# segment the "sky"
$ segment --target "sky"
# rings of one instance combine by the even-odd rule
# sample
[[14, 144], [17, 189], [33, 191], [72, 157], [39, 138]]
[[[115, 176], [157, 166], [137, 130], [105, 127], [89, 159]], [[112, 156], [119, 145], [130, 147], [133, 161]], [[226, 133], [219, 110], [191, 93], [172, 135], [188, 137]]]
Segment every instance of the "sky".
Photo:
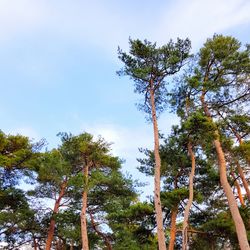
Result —
[[[157, 0], [153, 1], [145, 0], [105, 0], [80, 0], [0, 0], [0, 88], [1, 92], [0, 103], [1, 130], [7, 134], [18, 134], [27, 135], [35, 141], [45, 137], [49, 148], [56, 147], [60, 142], [56, 134], [60, 132], [70, 132], [76, 135], [85, 131], [96, 135], [101, 135], [108, 141], [113, 143], [112, 147], [113, 153], [126, 161], [123, 165], [123, 171], [130, 173], [133, 177], [151, 183], [148, 187], [144, 188], [144, 196], [152, 193], [152, 180], [139, 173], [136, 168], [138, 164], [135, 158], [142, 157], [138, 151], [139, 147], [152, 148], [153, 142], [152, 126], [146, 121], [143, 113], [137, 110], [135, 103], [139, 102], [141, 97], [133, 93], [133, 83], [128, 77], [119, 78], [116, 73], [122, 66], [117, 57], [117, 51], [118, 45], [127, 52], [129, 36], [133, 39], [146, 39], [161, 45], [172, 39], [189, 37], [192, 42], [192, 53], [197, 52], [204, 42], [215, 33], [234, 36], [244, 44], [250, 43], [250, 0]], [[159, 118], [159, 128], [162, 133], [168, 134], [172, 125], [178, 123], [178, 119], [167, 111]]]

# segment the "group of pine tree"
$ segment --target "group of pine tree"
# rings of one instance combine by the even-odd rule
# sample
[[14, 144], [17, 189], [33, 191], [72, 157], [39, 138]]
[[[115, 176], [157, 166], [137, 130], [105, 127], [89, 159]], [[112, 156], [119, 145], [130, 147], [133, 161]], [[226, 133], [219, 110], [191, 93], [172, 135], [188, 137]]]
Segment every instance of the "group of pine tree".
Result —
[[[90, 134], [85, 132], [76, 136], [69, 133], [58, 133], [62, 143], [56, 148], [48, 151], [45, 140], [35, 142], [22, 135], [9, 135], [0, 131], [0, 240], [2, 249], [19, 249], [26, 244], [36, 249], [56, 249], [159, 250], [188, 249], [201, 250], [234, 249], [248, 250], [250, 238], [250, 192], [249, 188], [250, 146], [250, 45], [243, 46], [236, 38], [220, 35], [216, 35], [208, 39], [196, 55], [190, 54], [191, 44], [189, 39], [179, 39], [175, 42], [171, 40], [166, 44], [160, 47], [146, 40], [129, 40], [129, 53], [118, 48], [118, 56], [123, 65], [117, 75], [128, 76], [134, 83], [135, 92], [142, 96], [142, 100], [137, 107], [145, 113], [147, 121], [152, 124], [153, 150], [146, 148], [139, 149], [143, 156], [138, 161], [138, 171], [154, 178], [153, 196], [146, 201], [140, 201], [139, 187], [144, 185], [141, 180], [136, 180], [121, 171], [122, 161], [111, 153], [111, 145], [101, 137], [95, 138]], [[175, 113], [179, 118], [179, 124], [172, 127], [171, 133], [167, 135], [158, 129], [158, 117], [163, 111]]]

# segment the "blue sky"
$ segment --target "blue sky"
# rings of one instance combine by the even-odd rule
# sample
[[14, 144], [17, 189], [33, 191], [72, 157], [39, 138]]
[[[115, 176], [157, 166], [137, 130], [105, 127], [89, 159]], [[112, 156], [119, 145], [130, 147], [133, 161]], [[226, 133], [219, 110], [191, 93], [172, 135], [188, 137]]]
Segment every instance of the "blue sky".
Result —
[[[115, 72], [120, 69], [121, 65], [117, 58], [117, 49], [118, 45], [125, 50], [128, 48], [128, 37], [157, 41], [159, 45], [167, 42], [171, 38], [179, 37], [184, 38], [189, 37], [193, 45], [193, 52], [196, 52], [206, 39], [216, 33], [235, 36], [244, 44], [249, 42], [250, 32], [250, 2], [246, 0], [192, 0], [145, 1], [98, 0], [86, 1], [75, 0], [71, 1], [61, 0], [0, 0], [0, 85], [1, 93], [0, 104], [1, 130], [12, 134], [21, 133], [35, 139], [46, 138], [50, 147], [56, 146], [59, 142], [56, 134], [61, 131], [71, 132], [77, 134], [84, 131], [103, 136], [109, 141], [114, 142], [113, 152], [126, 160], [123, 171], [129, 171], [134, 177], [143, 178], [136, 170], [138, 153], [138, 147], [152, 147], [152, 129], [150, 124], [146, 123], [143, 114], [136, 109], [135, 104], [141, 98], [133, 93], [133, 82], [127, 78], [119, 78]], [[170, 130], [171, 125], [178, 121], [175, 117], [165, 112], [158, 121], [161, 132], [166, 133]]]

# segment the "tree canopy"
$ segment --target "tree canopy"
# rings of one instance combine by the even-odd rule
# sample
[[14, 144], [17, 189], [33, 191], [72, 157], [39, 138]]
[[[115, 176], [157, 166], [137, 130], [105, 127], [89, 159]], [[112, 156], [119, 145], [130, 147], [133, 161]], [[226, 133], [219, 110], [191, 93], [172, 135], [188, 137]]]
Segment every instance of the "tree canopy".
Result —
[[[164, 45], [160, 46], [147, 40], [129, 39], [129, 52], [124, 52], [120, 47], [117, 54], [123, 65], [118, 74], [130, 77], [134, 84], [134, 91], [144, 97], [138, 107], [144, 111], [153, 128], [154, 149], [147, 146], [139, 149], [141, 156], [138, 160], [138, 170], [145, 175], [154, 177], [154, 193], [145, 200], [141, 199], [138, 187], [147, 187], [142, 180], [137, 180], [122, 169], [123, 161], [112, 153], [112, 144], [106, 141], [103, 137], [84, 132], [77, 135], [62, 132], [58, 134], [61, 141], [57, 147], [49, 149], [45, 140], [35, 142], [26, 136], [6, 134], [0, 130], [0, 249], [18, 249], [27, 246], [37, 249], [85, 249], [121, 250], [126, 249], [140, 250], [209, 249], [249, 249], [250, 233], [250, 191], [249, 187], [250, 153], [250, 49], [249, 45], [244, 46], [234, 37], [215, 34], [212, 38], [208, 38], [196, 55], [190, 56], [191, 43], [189, 39], [171, 40]], [[159, 114], [164, 111], [171, 111], [179, 117], [179, 123], [173, 126], [170, 133], [158, 130]]]

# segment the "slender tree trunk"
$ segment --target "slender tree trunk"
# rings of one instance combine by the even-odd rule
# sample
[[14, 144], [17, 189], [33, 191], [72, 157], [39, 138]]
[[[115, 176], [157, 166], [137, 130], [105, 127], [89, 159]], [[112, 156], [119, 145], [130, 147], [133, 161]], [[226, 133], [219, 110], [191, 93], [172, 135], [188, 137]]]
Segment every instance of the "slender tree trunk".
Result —
[[85, 250], [89, 250], [88, 236], [87, 233], [87, 220], [86, 215], [87, 207], [87, 203], [88, 185], [88, 177], [89, 167], [87, 163], [83, 169], [83, 174], [85, 178], [85, 185], [84, 190], [82, 196], [82, 202], [81, 219], [81, 227], [82, 245], [82, 249]]
[[[250, 192], [249, 185], [245, 177], [245, 175], [242, 168], [241, 167], [238, 161], [237, 164], [237, 168], [243, 184], [245, 190], [247, 195], [248, 200], [250, 201]], [[243, 140], [242, 139], [237, 132], [235, 132], [237, 137], [239, 141], [240, 146], [241, 145], [243, 144]], [[246, 159], [248, 164], [250, 165], [250, 160], [248, 159], [250, 159], [248, 156]]]
[[48, 234], [46, 242], [45, 250], [49, 250], [51, 249], [51, 245], [53, 240], [55, 228], [55, 220], [54, 216], [58, 213], [60, 205], [61, 200], [63, 197], [64, 196], [67, 185], [67, 180], [66, 180], [62, 183], [60, 192], [58, 197], [55, 202], [52, 216], [50, 222], [49, 231], [48, 229]]
[[97, 226], [93, 216], [92, 213], [89, 213], [91, 221], [92, 226], [95, 232], [103, 239], [106, 246], [108, 250], [112, 250], [112, 246], [107, 236], [98, 229], [98, 226]]
[[[246, 232], [245, 226], [243, 222], [242, 218], [239, 212], [238, 206], [230, 186], [227, 179], [226, 167], [226, 163], [224, 153], [220, 143], [219, 139], [214, 139], [214, 143], [216, 150], [218, 159], [220, 174], [220, 181], [228, 200], [230, 210], [236, 227], [237, 236], [239, 241], [240, 247], [243, 250], [249, 250], [249, 246], [247, 237]], [[217, 136], [219, 136], [218, 131], [217, 132]]]
[[36, 239], [33, 235], [34, 250], [37, 250], [38, 249]]
[[193, 201], [193, 183], [195, 172], [195, 156], [192, 147], [191, 143], [189, 141], [188, 146], [188, 150], [191, 160], [191, 171], [189, 177], [189, 199], [187, 204], [185, 208], [183, 225], [182, 236], [182, 249], [185, 250], [187, 249], [188, 245], [188, 230], [187, 232], [188, 226], [188, 220], [190, 211]]
[[155, 166], [154, 187], [154, 200], [156, 216], [157, 228], [158, 244], [159, 250], [166, 250], [165, 234], [163, 226], [163, 217], [161, 204], [160, 195], [160, 180], [161, 174], [160, 170], [161, 166], [161, 161], [159, 151], [159, 134], [157, 120], [155, 104], [154, 91], [153, 86], [153, 82], [151, 79], [150, 86], [150, 96], [151, 106], [152, 116], [154, 135], [154, 146]]
[[243, 171], [238, 161], [237, 163], [237, 169], [240, 176], [245, 190], [247, 195], [247, 197], [250, 203], [250, 192], [249, 185], [246, 179]]
[[[229, 206], [231, 213], [236, 229], [236, 231], [239, 243], [241, 250], [249, 250], [249, 245], [246, 232], [245, 226], [243, 222], [242, 218], [239, 212], [238, 206], [233, 193], [231, 187], [228, 182], [226, 168], [226, 162], [224, 153], [219, 138], [219, 133], [217, 129], [215, 132], [216, 139], [214, 139], [214, 145], [216, 150], [218, 161], [220, 177], [220, 181], [228, 201]], [[205, 101], [205, 91], [203, 90], [201, 97], [201, 102], [206, 116], [213, 122], [210, 112]]]
[[231, 173], [230, 173], [234, 180], [234, 186], [236, 187], [238, 195], [239, 200], [241, 204], [241, 206], [245, 207], [245, 204], [244, 199], [242, 195], [241, 188], [239, 182], [238, 182], [236, 177], [235, 176], [234, 172], [232, 170]]
[[74, 241], [72, 239], [70, 245], [70, 250], [74, 250]]
[[[250, 201], [250, 192], [249, 185], [245, 177], [245, 175], [242, 168], [237, 160], [237, 166], [238, 172], [242, 181], [243, 185], [247, 195], [248, 200]], [[243, 143], [242, 137], [240, 135], [234, 128], [230, 126], [231, 129], [234, 134], [238, 140], [240, 145], [244, 144]], [[250, 157], [246, 157], [246, 160], [249, 165], [250, 165]]]
[[174, 250], [176, 235], [176, 220], [178, 212], [178, 206], [176, 206], [172, 208], [171, 213], [171, 224], [170, 235], [170, 239], [169, 243], [168, 250]]

